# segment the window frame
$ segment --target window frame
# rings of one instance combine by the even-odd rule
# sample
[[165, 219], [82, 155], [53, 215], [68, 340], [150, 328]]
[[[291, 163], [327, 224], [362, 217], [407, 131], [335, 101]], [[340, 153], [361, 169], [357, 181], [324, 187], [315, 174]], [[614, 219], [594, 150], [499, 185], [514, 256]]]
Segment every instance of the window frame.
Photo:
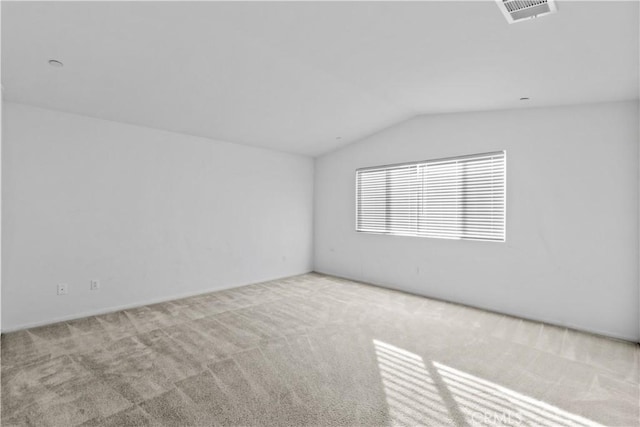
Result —
[[[355, 181], [355, 213], [354, 217], [355, 221], [355, 232], [360, 233], [378, 235], [385, 235], [401, 237], [414, 237], [436, 239], [473, 241], [503, 243], [507, 241], [506, 231], [507, 225], [507, 154], [506, 150], [498, 150], [494, 151], [447, 157], [418, 161], [414, 161], [380, 165], [357, 168], [354, 173]], [[441, 163], [481, 157], [487, 157], [496, 155], [502, 155], [504, 160], [503, 183], [504, 190], [503, 199], [504, 203], [503, 210], [502, 239], [492, 239], [458, 236], [459, 237], [443, 236], [433, 236], [416, 233], [402, 233], [391, 231], [378, 231], [362, 230], [358, 229], [359, 225], [358, 216], [359, 197], [360, 187], [358, 179], [358, 172], [378, 169], [383, 170], [393, 168], [399, 168], [407, 166]], [[417, 212], [419, 222], [420, 212]], [[387, 222], [390, 220], [385, 218]], [[424, 203], [422, 200], [420, 204]]]

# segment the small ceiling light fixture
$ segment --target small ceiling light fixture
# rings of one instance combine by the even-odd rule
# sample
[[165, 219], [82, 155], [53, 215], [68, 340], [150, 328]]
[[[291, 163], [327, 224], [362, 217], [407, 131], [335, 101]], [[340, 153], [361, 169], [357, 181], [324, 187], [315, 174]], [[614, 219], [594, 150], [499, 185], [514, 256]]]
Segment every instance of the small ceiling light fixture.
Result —
[[513, 23], [538, 17], [557, 12], [557, 7], [554, 0], [496, 0], [501, 11], [509, 23]]
[[53, 67], [60, 68], [61, 68], [65, 65], [62, 62], [54, 59], [50, 59], [48, 62], [49, 65]]
[[520, 101], [527, 101], [531, 99], [527, 97], [526, 97], [522, 97], [521, 96]]

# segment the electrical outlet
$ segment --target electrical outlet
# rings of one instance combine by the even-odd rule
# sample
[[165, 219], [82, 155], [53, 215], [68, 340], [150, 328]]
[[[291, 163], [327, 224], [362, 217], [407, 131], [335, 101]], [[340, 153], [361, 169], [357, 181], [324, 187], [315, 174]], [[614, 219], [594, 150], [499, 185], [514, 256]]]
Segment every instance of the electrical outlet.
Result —
[[92, 280], [91, 279], [90, 285], [90, 289], [92, 290], [96, 290], [100, 289], [100, 281], [96, 279]]
[[67, 295], [68, 293], [68, 285], [66, 284], [58, 284], [57, 287], [57, 294], [60, 295]]

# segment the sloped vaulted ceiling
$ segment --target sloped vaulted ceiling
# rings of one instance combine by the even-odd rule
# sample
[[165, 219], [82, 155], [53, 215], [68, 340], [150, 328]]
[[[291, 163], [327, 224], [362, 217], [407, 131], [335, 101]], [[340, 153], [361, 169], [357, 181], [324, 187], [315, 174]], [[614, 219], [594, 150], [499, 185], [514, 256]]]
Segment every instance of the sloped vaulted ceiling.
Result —
[[[321, 154], [392, 124], [418, 114], [514, 108], [631, 99], [638, 98], [638, 2], [558, 2], [559, 13], [509, 26], [493, 0], [460, 2], [2, 2], [2, 74], [6, 100], [217, 139], [311, 155]], [[64, 68], [53, 68], [46, 63], [51, 57], [64, 62]], [[528, 103], [519, 102], [519, 97], [531, 97]]]

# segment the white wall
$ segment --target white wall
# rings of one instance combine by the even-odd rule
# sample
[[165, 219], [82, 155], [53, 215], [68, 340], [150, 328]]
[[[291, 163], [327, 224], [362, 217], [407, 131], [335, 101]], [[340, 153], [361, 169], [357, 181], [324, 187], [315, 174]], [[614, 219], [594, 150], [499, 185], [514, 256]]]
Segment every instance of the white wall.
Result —
[[[422, 116], [383, 131], [339, 151], [324, 156], [316, 160], [315, 270], [439, 298], [636, 341], [639, 337], [638, 276], [638, 102], [620, 102], [607, 104], [431, 116]], [[507, 243], [446, 240], [366, 234], [354, 232], [355, 168], [492, 151], [507, 149]]]
[[[3, 228], [2, 313], [4, 330], [8, 330], [191, 294], [308, 272], [312, 269], [313, 159], [305, 157], [145, 128], [9, 103], [5, 103], [2, 180]], [[57, 283], [69, 283], [69, 295], [56, 296]], [[102, 288], [97, 291], [89, 291], [90, 279], [100, 279]]]
[[[2, 137], [3, 119], [4, 90], [3, 85], [0, 89], [0, 190], [2, 186], [2, 182], [1, 178], [2, 174], [2, 153], [4, 144], [2, 143], [3, 139]], [[2, 331], [2, 270], [2, 260], [1, 245], [0, 247], [0, 331]], [[2, 234], [1, 230], [2, 206], [1, 196], [0, 198], [0, 243]], [[0, 79], [1, 82], [1, 76]]]

